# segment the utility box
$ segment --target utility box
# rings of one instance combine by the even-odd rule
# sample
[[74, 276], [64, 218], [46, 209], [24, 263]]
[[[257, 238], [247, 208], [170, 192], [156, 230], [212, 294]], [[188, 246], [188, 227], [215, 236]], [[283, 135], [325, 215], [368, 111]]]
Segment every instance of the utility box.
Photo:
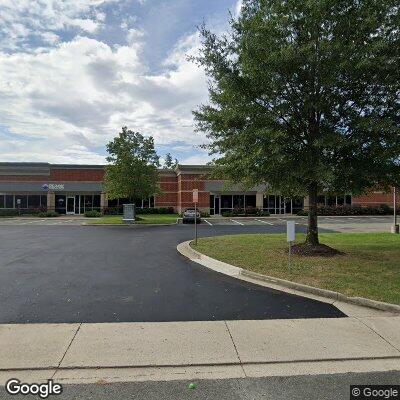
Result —
[[123, 204], [123, 222], [129, 224], [131, 224], [135, 222], [135, 205], [133, 204]]

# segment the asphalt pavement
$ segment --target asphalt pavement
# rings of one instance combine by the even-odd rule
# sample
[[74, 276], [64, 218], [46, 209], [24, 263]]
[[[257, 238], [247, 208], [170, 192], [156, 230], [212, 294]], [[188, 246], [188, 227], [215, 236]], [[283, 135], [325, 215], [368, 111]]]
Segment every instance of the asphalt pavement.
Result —
[[[240, 320], [344, 317], [345, 315], [334, 306], [314, 300], [285, 293], [232, 278], [209, 270], [195, 263], [190, 262], [176, 251], [177, 244], [193, 237], [193, 226], [77, 226], [31, 226], [20, 226], [4, 226], [0, 228], [0, 323], [95, 322], [115, 322]], [[236, 226], [211, 226], [204, 224], [199, 227], [199, 236], [209, 236], [238, 233], [284, 232], [284, 225]]]
[[[94, 384], [65, 385], [62, 394], [54, 397], [63, 400], [118, 400], [122, 399], [171, 400], [299, 400], [350, 400], [350, 385], [394, 385], [400, 383], [400, 372], [363, 373], [355, 373], [324, 375], [309, 375], [301, 376], [250, 378], [195, 381], [195, 389], [189, 389], [189, 381], [156, 381], [121, 383], [109, 384], [102, 382]], [[6, 394], [4, 388], [0, 388], [0, 398], [20, 400], [28, 398], [26, 396], [10, 396]]]

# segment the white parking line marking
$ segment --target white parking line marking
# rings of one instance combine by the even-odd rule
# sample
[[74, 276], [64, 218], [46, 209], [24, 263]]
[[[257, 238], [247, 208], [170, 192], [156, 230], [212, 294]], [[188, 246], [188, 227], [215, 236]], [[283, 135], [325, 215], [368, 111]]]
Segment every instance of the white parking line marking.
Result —
[[244, 224], [235, 220], [231, 219], [231, 221], [235, 223], [240, 225], [244, 225]]
[[274, 224], [270, 222], [258, 219], [255, 219], [255, 221], [256, 221], [270, 225], [272, 225], [273, 227]]
[[208, 220], [204, 219], [202, 220], [208, 224], [208, 225], [213, 226]]

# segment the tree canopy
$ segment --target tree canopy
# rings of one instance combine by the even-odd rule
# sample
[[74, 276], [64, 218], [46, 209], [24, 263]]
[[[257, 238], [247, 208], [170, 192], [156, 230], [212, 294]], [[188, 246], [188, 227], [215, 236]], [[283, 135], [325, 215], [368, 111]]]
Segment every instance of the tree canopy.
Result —
[[122, 127], [122, 131], [112, 141], [107, 144], [107, 151], [109, 154], [107, 160], [110, 164], [106, 166], [105, 186], [110, 199], [121, 198], [129, 198], [131, 202], [137, 199], [148, 198], [159, 191], [158, 184], [158, 176], [159, 158], [154, 147], [154, 141], [152, 137], [145, 137], [138, 132], [131, 131], [126, 127]]
[[167, 153], [165, 157], [165, 159], [163, 165], [164, 168], [171, 169], [175, 168], [178, 164], [178, 160], [176, 159], [177, 158], [173, 159], [170, 153]]
[[221, 174], [233, 180], [256, 184], [268, 182], [273, 189], [285, 195], [309, 195], [309, 222], [307, 243], [318, 244], [316, 208], [317, 194], [323, 191], [334, 193], [360, 193], [375, 187], [385, 188], [399, 184], [400, 131], [399, 126], [399, 59], [400, 51], [399, 8], [397, 0], [244, 0], [241, 14], [236, 18], [231, 17], [229, 33], [219, 36], [201, 26], [203, 44], [201, 54], [194, 60], [204, 67], [209, 79], [209, 103], [200, 106], [194, 113], [198, 130], [205, 131], [210, 139], [209, 151], [216, 156], [215, 165]]

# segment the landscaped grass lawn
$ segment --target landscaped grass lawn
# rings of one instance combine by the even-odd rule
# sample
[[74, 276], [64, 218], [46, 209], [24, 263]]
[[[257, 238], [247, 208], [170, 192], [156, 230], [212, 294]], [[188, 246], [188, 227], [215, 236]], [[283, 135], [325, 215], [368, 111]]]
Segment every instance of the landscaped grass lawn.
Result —
[[[400, 304], [400, 235], [385, 233], [329, 233], [320, 235], [321, 242], [341, 251], [346, 254], [329, 258], [323, 257], [316, 257], [292, 256], [292, 270], [288, 271], [288, 245], [286, 241], [286, 235], [278, 234], [256, 234], [224, 236], [208, 238], [200, 238], [197, 246], [191, 245], [198, 251], [216, 259], [259, 273], [339, 292], [351, 296], [358, 296], [392, 303]], [[298, 242], [304, 241], [304, 235], [298, 234]]]
[[[179, 214], [144, 214], [142, 215], [137, 215], [140, 219], [135, 223], [140, 224], [172, 224], [176, 222]], [[88, 224], [125, 224], [122, 220], [122, 215], [111, 215], [109, 216], [104, 216], [98, 219], [92, 219], [88, 218]]]

